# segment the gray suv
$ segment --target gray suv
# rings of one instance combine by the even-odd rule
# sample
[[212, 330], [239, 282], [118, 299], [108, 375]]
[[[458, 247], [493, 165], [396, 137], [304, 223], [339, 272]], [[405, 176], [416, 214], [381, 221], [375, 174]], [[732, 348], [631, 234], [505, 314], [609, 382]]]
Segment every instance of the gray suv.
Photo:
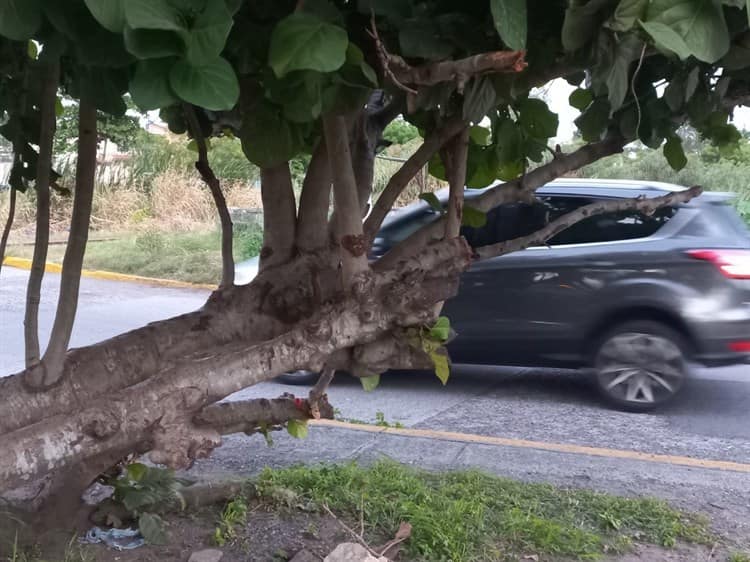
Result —
[[[649, 410], [673, 398], [684, 384], [690, 362], [711, 366], [744, 363], [750, 361], [750, 232], [732, 206], [730, 194], [706, 193], [686, 204], [663, 208], [649, 217], [637, 212], [619, 212], [590, 217], [551, 238], [547, 244], [474, 264], [462, 277], [458, 295], [446, 303], [444, 312], [459, 335], [448, 345], [454, 363], [592, 368], [603, 397], [621, 408], [639, 411]], [[462, 234], [474, 248], [526, 235], [561, 215], [595, 201], [617, 198], [656, 197], [683, 187], [652, 182], [568, 179], [555, 181], [537, 190], [537, 202], [502, 205], [488, 212], [484, 227], [462, 227]], [[374, 260], [423, 225], [437, 219], [438, 213], [421, 201], [389, 215], [374, 243], [371, 256]], [[483, 190], [466, 190], [467, 206]], [[445, 202], [446, 193], [437, 194]]]

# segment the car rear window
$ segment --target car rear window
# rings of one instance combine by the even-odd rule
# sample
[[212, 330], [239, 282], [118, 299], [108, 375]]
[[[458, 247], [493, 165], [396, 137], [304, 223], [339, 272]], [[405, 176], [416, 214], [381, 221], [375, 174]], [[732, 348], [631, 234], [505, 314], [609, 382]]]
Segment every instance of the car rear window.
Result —
[[734, 233], [744, 237], [750, 237], [750, 229], [740, 216], [735, 208], [728, 203], [723, 202], [721, 203], [714, 203], [712, 207], [718, 216], [719, 221], [730, 229]]

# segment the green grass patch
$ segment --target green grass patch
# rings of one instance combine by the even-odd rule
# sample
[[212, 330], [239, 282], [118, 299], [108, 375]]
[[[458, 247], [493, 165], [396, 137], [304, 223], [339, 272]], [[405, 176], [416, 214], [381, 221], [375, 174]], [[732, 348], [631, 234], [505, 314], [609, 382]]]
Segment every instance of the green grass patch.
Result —
[[[221, 271], [220, 232], [171, 232], [147, 231], [142, 233], [125, 235], [115, 240], [91, 241], [87, 246], [84, 262], [84, 268], [198, 283], [219, 283]], [[241, 261], [259, 254], [262, 243], [262, 231], [258, 228], [235, 230], [233, 244], [235, 261]], [[48, 252], [48, 261], [61, 264], [65, 245], [51, 245]], [[8, 255], [31, 258], [34, 246], [16, 246], [9, 249]]]
[[352, 522], [358, 522], [361, 514], [365, 523], [365, 535], [375, 543], [391, 535], [403, 520], [413, 524], [413, 533], [407, 544], [408, 553], [416, 560], [457, 562], [513, 559], [518, 556], [533, 554], [594, 560], [606, 553], [626, 551], [634, 540], [669, 547], [680, 541], [707, 543], [711, 538], [704, 521], [676, 510], [663, 501], [651, 499], [630, 499], [582, 490], [568, 490], [542, 484], [528, 484], [492, 476], [476, 471], [433, 473], [413, 469], [390, 461], [381, 461], [369, 467], [362, 467], [355, 464], [266, 470], [259, 476], [258, 489], [262, 495], [272, 501], [285, 498], [283, 503], [290, 505], [288, 494], [293, 493], [298, 499], [297, 504], [326, 505]]

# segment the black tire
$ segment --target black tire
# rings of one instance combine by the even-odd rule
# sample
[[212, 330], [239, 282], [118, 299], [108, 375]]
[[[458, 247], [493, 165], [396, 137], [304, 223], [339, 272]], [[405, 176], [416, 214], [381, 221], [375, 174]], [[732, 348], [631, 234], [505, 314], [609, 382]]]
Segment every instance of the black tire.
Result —
[[275, 380], [284, 384], [295, 385], [314, 385], [317, 381], [321, 373], [303, 370], [298, 371], [286, 373], [278, 376]]
[[600, 394], [611, 404], [620, 409], [635, 412], [651, 411], [673, 400], [683, 387], [688, 374], [685, 339], [679, 332], [664, 324], [648, 320], [638, 320], [621, 323], [610, 330], [598, 342], [594, 355], [595, 380]]

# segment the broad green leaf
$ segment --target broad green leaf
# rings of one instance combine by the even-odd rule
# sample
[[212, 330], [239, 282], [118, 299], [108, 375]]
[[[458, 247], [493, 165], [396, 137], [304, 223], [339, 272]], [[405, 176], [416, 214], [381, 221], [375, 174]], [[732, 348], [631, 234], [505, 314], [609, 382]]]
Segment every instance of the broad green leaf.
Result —
[[611, 112], [618, 110], [622, 105], [626, 96], [630, 84], [629, 80], [630, 74], [629, 70], [632, 63], [639, 58], [644, 43], [637, 37], [633, 35], [626, 35], [615, 44], [612, 63], [607, 70], [605, 81], [608, 92], [608, 97]]
[[163, 545], [167, 543], [166, 524], [158, 515], [151, 513], [142, 513], [138, 519], [138, 528], [146, 543], [153, 545]]
[[170, 70], [175, 63], [175, 59], [171, 58], [143, 60], [137, 63], [136, 68], [129, 90], [134, 103], [143, 111], [162, 108], [178, 101], [177, 97], [170, 87], [169, 80]]
[[158, 500], [157, 496], [150, 490], [146, 489], [137, 489], [130, 487], [125, 487], [122, 493], [122, 504], [129, 512], [138, 514], [143, 508], [153, 507]]
[[128, 69], [115, 69], [91, 67], [84, 67], [82, 71], [77, 78], [77, 91], [71, 93], [74, 97], [87, 96], [94, 101], [97, 109], [114, 116], [124, 116], [127, 108], [122, 96], [128, 91]]
[[500, 123], [496, 137], [497, 152], [498, 158], [498, 166], [496, 170], [496, 177], [502, 180], [507, 181], [514, 179], [523, 172], [525, 165], [524, 158], [523, 141], [519, 125], [514, 122], [510, 119], [506, 119]]
[[587, 2], [580, 0], [572, 0], [565, 13], [561, 35], [562, 45], [566, 51], [575, 51], [586, 45], [596, 34], [605, 17], [610, 0], [591, 0]]
[[399, 28], [399, 43], [403, 55], [408, 57], [423, 58], [429, 60], [441, 60], [450, 57], [454, 50], [454, 46], [443, 37], [436, 22], [422, 18], [413, 18]]
[[[657, 32], [662, 38], [655, 37], [653, 28], [648, 28], [649, 24], [659, 23], [673, 31], [675, 35], [681, 38], [689, 53], [704, 62], [712, 63], [717, 61], [726, 54], [729, 48], [729, 32], [721, 6], [718, 2], [711, 0], [652, 0], [648, 7], [644, 28], [656, 41], [682, 57], [681, 47], [673, 36], [668, 37], [663, 28]], [[677, 50], [664, 43], [666, 38]]]
[[56, 117], [60, 117], [63, 115], [64, 111], [64, 107], [62, 103], [61, 98], [57, 95], [55, 102], [55, 113]]
[[529, 136], [540, 139], [545, 139], [553, 137], [557, 134], [559, 120], [557, 114], [549, 110], [547, 105], [542, 99], [529, 98], [525, 98], [519, 106], [519, 123], [522, 128]]
[[721, 60], [718, 64], [726, 70], [737, 70], [746, 68], [750, 66], [750, 32], [746, 32], [740, 36], [739, 40], [733, 41], [728, 52]]
[[462, 112], [464, 120], [474, 123], [480, 122], [491, 108], [495, 105], [497, 96], [491, 81], [488, 77], [482, 76], [473, 79], [464, 92], [464, 98]]
[[290, 435], [298, 439], [303, 439], [307, 437], [308, 433], [308, 425], [306, 420], [290, 419], [287, 424], [287, 430]]
[[447, 341], [450, 335], [450, 321], [448, 317], [444, 316], [440, 316], [437, 320], [435, 324], [430, 328], [429, 334], [431, 338], [441, 342]]
[[38, 49], [36, 43], [33, 41], [29, 40], [27, 43], [27, 53], [30, 59], [35, 60], [37, 59], [38, 55]]
[[434, 192], [427, 192], [419, 195], [419, 199], [420, 199], [428, 203], [433, 210], [438, 213], [442, 214], [444, 211], [439, 199], [437, 197]]
[[689, 73], [685, 82], [685, 101], [690, 101], [694, 94], [698, 86], [700, 79], [700, 70], [698, 66], [695, 66]]
[[638, 20], [642, 19], [648, 5], [648, 0], [620, 0], [616, 8], [611, 21], [608, 26], [612, 30], [620, 32], [629, 31], [634, 27]]
[[345, 23], [342, 14], [330, 0], [305, 0], [304, 4], [300, 4], [302, 12], [310, 14], [322, 20], [341, 25]]
[[179, 3], [172, 0], [127, 0], [124, 5], [125, 7], [125, 18], [128, 25], [133, 28], [138, 29], [157, 29], [177, 31], [181, 31], [185, 29], [185, 16], [180, 9]]
[[483, 227], [487, 221], [486, 213], [467, 205], [463, 206], [462, 221], [462, 225], [477, 228]]
[[21, 41], [30, 39], [38, 29], [42, 21], [41, 9], [39, 0], [0, 0], [0, 35], [1, 35], [13, 40]]
[[182, 55], [185, 49], [184, 43], [177, 33], [172, 31], [144, 29], [134, 29], [126, 26], [124, 33], [124, 43], [127, 50], [140, 59], [145, 59], [158, 58]]
[[667, 161], [674, 171], [678, 171], [685, 167], [687, 160], [682, 146], [682, 142], [679, 136], [675, 135], [668, 138], [663, 148], [663, 153]]
[[230, 64], [224, 58], [218, 58], [213, 61], [199, 66], [191, 65], [187, 60], [180, 60], [172, 68], [170, 72], [170, 84], [174, 92], [183, 100], [209, 110], [228, 110], [233, 108], [239, 98], [239, 85], [236, 74]]
[[269, 50], [269, 64], [277, 76], [282, 77], [293, 70], [315, 70], [321, 72], [332, 72], [342, 67], [346, 60], [346, 51], [349, 43], [346, 30], [306, 13], [295, 12], [279, 22], [272, 32]]
[[491, 130], [487, 128], [477, 125], [473, 125], [475, 126], [470, 127], [469, 132], [470, 140], [474, 143], [481, 146], [488, 146], [491, 142]]
[[370, 392], [374, 390], [379, 385], [380, 379], [380, 375], [372, 375], [374, 376], [362, 377], [359, 378], [361, 384], [363, 388], [366, 392]]
[[441, 350], [436, 350], [429, 354], [434, 366], [436, 376], [437, 376], [443, 385], [447, 384], [450, 374], [450, 367], [448, 358], [444, 351], [441, 354]]
[[264, 103], [245, 116], [240, 133], [242, 148], [244, 153], [249, 160], [260, 167], [269, 167], [292, 159], [304, 147], [304, 140], [298, 126], [283, 118], [280, 113], [280, 109]]
[[594, 99], [590, 90], [581, 88], [578, 88], [572, 92], [569, 97], [569, 104], [580, 111], [584, 111], [591, 103]]
[[468, 148], [466, 188], [483, 188], [491, 184], [497, 179], [498, 157], [496, 147], [492, 146], [481, 146], [471, 143]]
[[128, 479], [134, 482], [139, 482], [142, 480], [148, 469], [148, 467], [141, 463], [130, 463], [126, 469], [126, 475]]
[[233, 23], [232, 15], [223, 1], [209, 0], [204, 11], [198, 16], [189, 31], [181, 33], [187, 49], [186, 56], [191, 63], [199, 65], [216, 59], [222, 52]]
[[670, 51], [676, 54], [679, 58], [684, 59], [688, 58], [692, 54], [691, 50], [680, 35], [670, 27], [658, 22], [641, 22], [641, 25], [644, 29], [653, 39], [657, 47]]
[[527, 24], [527, 11], [526, 0], [491, 0], [491, 11], [495, 28], [503, 41], [510, 49], [518, 50], [526, 48]]
[[126, 0], [84, 0], [87, 6], [94, 17], [105, 29], [115, 33], [122, 33], [125, 25], [125, 4]]
[[608, 101], [600, 98], [595, 100], [575, 121], [575, 122], [581, 133], [583, 140], [590, 142], [599, 141], [609, 125], [610, 110]]

